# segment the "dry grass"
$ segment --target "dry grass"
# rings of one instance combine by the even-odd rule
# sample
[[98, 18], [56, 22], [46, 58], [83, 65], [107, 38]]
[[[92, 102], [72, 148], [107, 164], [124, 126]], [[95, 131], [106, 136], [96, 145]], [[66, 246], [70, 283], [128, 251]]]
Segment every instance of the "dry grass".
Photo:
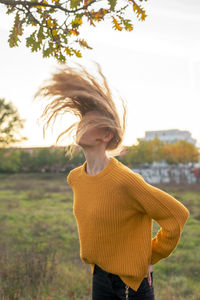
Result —
[[56, 251], [48, 247], [44, 250], [39, 249], [39, 245], [33, 245], [29, 248], [25, 248], [20, 250], [15, 248], [15, 245], [1, 244], [0, 251], [0, 262], [1, 276], [0, 281], [1, 285], [0, 292], [0, 299], [19, 300], [27, 300], [27, 294], [32, 299], [37, 296], [37, 297], [44, 292], [44, 286], [46, 291], [49, 289], [57, 273], [57, 262]]

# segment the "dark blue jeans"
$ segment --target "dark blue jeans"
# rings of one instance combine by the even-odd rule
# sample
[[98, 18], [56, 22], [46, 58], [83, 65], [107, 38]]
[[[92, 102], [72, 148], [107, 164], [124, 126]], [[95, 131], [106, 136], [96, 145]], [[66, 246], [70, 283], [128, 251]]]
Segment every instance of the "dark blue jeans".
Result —
[[144, 278], [139, 287], [137, 291], [136, 291], [129, 287], [123, 282], [119, 276], [115, 274], [109, 273], [102, 269], [97, 265], [95, 263], [95, 266], [92, 281], [92, 300], [148, 300], [155, 300], [154, 296], [153, 277], [153, 272], [151, 272], [151, 280], [152, 282], [150, 287], [149, 285], [147, 277]]

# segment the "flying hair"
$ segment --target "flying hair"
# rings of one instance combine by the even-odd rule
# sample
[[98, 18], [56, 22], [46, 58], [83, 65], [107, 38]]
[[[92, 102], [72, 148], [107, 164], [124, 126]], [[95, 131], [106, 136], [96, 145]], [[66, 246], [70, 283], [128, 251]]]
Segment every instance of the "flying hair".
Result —
[[[100, 65], [96, 63], [101, 82], [87, 71], [86, 68], [77, 63], [76, 63], [79, 67], [78, 69], [68, 66], [65, 62], [59, 66], [55, 72], [51, 73], [51, 77], [43, 82], [43, 83], [38, 89], [33, 98], [45, 98], [51, 101], [46, 105], [40, 118], [44, 120], [43, 131], [43, 136], [45, 136], [45, 132], [51, 122], [54, 123], [58, 115], [63, 115], [67, 113], [74, 114], [78, 119], [78, 121], [74, 123], [59, 134], [56, 140], [56, 145], [63, 134], [72, 135], [75, 129], [77, 136], [81, 137], [87, 129], [95, 126], [100, 127], [113, 132], [113, 136], [106, 146], [106, 151], [109, 156], [114, 155], [119, 155], [123, 148], [122, 144], [125, 132], [127, 109], [124, 99], [120, 96], [123, 108], [123, 117], [121, 121], [107, 81], [102, 72]], [[83, 123], [82, 118], [86, 113], [94, 110], [98, 114], [93, 118], [87, 118]], [[72, 159], [76, 144], [74, 140], [71, 145], [66, 147], [68, 153]], [[79, 127], [78, 134], [77, 131], [78, 125]]]

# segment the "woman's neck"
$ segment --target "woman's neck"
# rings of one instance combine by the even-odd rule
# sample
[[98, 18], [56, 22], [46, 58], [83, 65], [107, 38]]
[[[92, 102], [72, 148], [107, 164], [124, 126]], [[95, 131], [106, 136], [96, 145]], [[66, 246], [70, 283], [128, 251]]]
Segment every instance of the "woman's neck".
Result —
[[86, 165], [86, 169], [85, 171], [89, 174], [94, 175], [100, 172], [106, 167], [110, 160], [106, 155], [104, 152], [104, 155], [96, 155], [98, 156], [85, 155], [87, 163]]

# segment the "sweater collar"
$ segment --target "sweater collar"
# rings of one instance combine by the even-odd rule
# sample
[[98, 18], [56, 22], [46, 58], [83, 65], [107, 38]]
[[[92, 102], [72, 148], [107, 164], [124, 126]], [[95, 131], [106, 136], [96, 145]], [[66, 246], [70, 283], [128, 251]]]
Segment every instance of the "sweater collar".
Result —
[[86, 169], [87, 161], [84, 162], [81, 169], [81, 174], [83, 179], [92, 180], [90, 181], [95, 181], [99, 179], [104, 177], [107, 174], [113, 169], [114, 165], [116, 165], [118, 161], [115, 157], [110, 157], [110, 159], [108, 163], [105, 168], [98, 173], [96, 174], [88, 174], [85, 169]]

